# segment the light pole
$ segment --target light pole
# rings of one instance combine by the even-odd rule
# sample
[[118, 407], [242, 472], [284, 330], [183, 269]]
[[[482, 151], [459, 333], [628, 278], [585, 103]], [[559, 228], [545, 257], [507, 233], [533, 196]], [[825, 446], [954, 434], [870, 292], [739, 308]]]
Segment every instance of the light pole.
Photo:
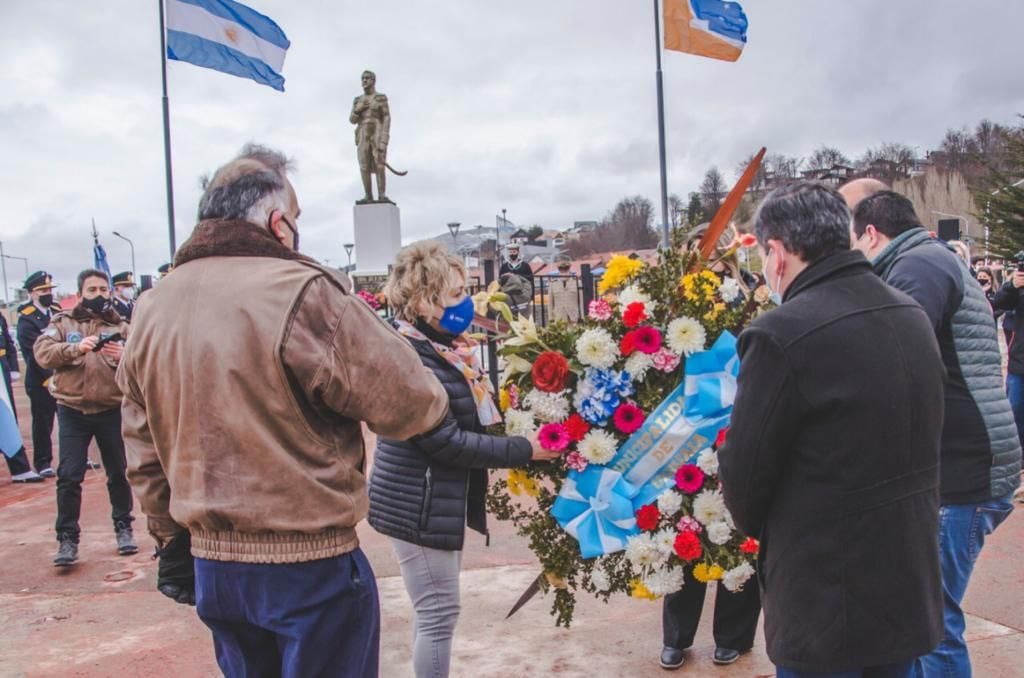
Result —
[[25, 269], [25, 278], [28, 279], [28, 259], [25, 257], [4, 254], [3, 257], [6, 259], [14, 259], [22, 261]]
[[496, 237], [495, 254], [497, 258], [500, 253], [500, 227], [503, 227], [507, 225], [507, 218], [506, 214], [507, 210], [504, 208], [502, 208], [502, 222], [498, 229], [496, 229]]
[[348, 262], [346, 273], [351, 273], [352, 261], [352, 253], [355, 247], [354, 243], [345, 243], [343, 246], [347, 254]]
[[116, 231], [112, 231], [113, 235], [125, 241], [129, 244], [130, 249], [130, 253], [132, 265], [132, 272], [133, 284], [137, 277], [136, 272], [134, 245], [131, 239], [130, 239]]
[[453, 238], [453, 242], [457, 247], [457, 235], [461, 225], [460, 222], [449, 222], [447, 226]]

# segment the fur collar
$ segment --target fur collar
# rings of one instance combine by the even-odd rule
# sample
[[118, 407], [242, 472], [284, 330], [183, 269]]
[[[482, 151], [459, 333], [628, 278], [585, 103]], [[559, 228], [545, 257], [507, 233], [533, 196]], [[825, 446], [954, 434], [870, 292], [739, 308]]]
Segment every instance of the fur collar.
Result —
[[182, 244], [175, 256], [174, 263], [176, 267], [197, 259], [218, 256], [247, 257], [264, 257], [317, 263], [315, 261], [283, 246], [266, 230], [248, 222], [236, 220], [207, 220], [199, 223], [188, 240]]
[[72, 319], [78, 322], [88, 322], [98, 318], [108, 324], [119, 325], [123, 319], [119, 313], [110, 306], [101, 314], [96, 314], [79, 303], [69, 312]]

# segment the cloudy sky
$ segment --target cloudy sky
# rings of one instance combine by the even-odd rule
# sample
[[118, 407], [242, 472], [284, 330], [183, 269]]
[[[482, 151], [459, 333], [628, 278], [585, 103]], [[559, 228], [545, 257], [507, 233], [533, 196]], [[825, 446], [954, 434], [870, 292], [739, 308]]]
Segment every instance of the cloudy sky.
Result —
[[[410, 176], [390, 179], [389, 192], [401, 208], [406, 241], [446, 232], [445, 223], [490, 224], [503, 207], [518, 224], [563, 228], [577, 220], [601, 218], [622, 196], [640, 193], [657, 200], [658, 186], [652, 2], [630, 0], [482, 2], [478, 0], [250, 0], [247, 4], [277, 20], [293, 42], [285, 63], [286, 93], [177, 61], [168, 63], [178, 243], [193, 227], [200, 177], [231, 157], [245, 141], [256, 140], [280, 148], [297, 162], [303, 251], [339, 266], [346, 260], [341, 244], [352, 239], [352, 203], [362, 194], [348, 113], [364, 67], [378, 72], [378, 88], [390, 97], [393, 119], [389, 161]], [[1024, 23], [1024, 4], [1016, 0], [846, 0], [742, 0], [750, 21], [749, 43], [740, 63], [729, 64], [676, 53], [664, 53], [669, 190], [684, 195], [695, 188], [707, 167], [718, 164], [731, 180], [737, 163], [760, 147], [800, 157], [826, 142], [854, 157], [880, 141], [901, 141], [925, 150], [937, 144], [947, 128], [974, 124], [984, 116], [1005, 124], [1024, 111], [1020, 28]], [[138, 273], [148, 273], [168, 258], [163, 162], [157, 0], [0, 0], [0, 198], [4, 211], [0, 234], [7, 255], [28, 257], [30, 269], [48, 269], [68, 291], [78, 270], [91, 264], [90, 219], [94, 217], [114, 269], [130, 268], [127, 244], [110, 235], [115, 230], [135, 240]], [[24, 277], [21, 261], [6, 260], [12, 288]]]

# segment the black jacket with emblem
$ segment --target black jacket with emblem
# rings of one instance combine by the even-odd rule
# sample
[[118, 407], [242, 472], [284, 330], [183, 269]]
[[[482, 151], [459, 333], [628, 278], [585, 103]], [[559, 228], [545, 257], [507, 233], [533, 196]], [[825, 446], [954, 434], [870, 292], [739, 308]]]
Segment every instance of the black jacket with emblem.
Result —
[[449, 397], [449, 413], [441, 424], [432, 431], [406, 441], [378, 438], [369, 483], [369, 522], [380, 533], [418, 545], [445, 550], [462, 550], [466, 525], [481, 533], [486, 533], [486, 509], [487, 469], [525, 466], [532, 457], [531, 445], [525, 438], [487, 435], [479, 420], [474, 399], [465, 377], [439, 354], [429, 341], [409, 339], [425, 366], [432, 371], [444, 387]]
[[57, 306], [52, 306], [48, 313], [42, 310], [30, 301], [18, 306], [17, 338], [19, 346], [26, 364], [24, 378], [26, 389], [31, 393], [35, 389], [46, 389], [46, 383], [52, 375], [52, 370], [41, 367], [34, 356], [34, 343], [49, 325], [52, 317], [61, 312], [61, 308]]
[[879, 280], [861, 253], [850, 251], [831, 255], [807, 268], [789, 285], [782, 306], [757, 318], [740, 336], [738, 389], [728, 439], [720, 453], [720, 475], [725, 501], [739, 530], [760, 539], [759, 575], [762, 586], [767, 652], [774, 664], [798, 671], [841, 672], [912, 659], [930, 652], [943, 636], [943, 602], [937, 543], [939, 504], [939, 456], [944, 407], [944, 365], [928, 316], [912, 298]]

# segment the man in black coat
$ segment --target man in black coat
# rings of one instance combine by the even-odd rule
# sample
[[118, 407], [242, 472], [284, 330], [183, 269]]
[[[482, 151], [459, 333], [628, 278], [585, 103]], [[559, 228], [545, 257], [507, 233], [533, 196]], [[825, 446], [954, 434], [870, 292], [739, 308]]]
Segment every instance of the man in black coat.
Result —
[[912, 676], [915, 658], [932, 650], [943, 636], [942, 591], [936, 536], [939, 510], [939, 449], [943, 418], [943, 364], [929, 318], [910, 297], [883, 284], [860, 252], [848, 250], [850, 214], [838, 192], [809, 182], [797, 182], [770, 193], [758, 211], [755, 223], [767, 283], [783, 297], [780, 307], [759, 317], [740, 337], [738, 390], [728, 439], [719, 456], [724, 499], [740, 531], [761, 539], [758, 574], [762, 586], [767, 650], [780, 676], [849, 671], [862, 676]]
[[18, 307], [17, 339], [26, 365], [24, 379], [26, 390], [30, 400], [32, 421], [33, 460], [36, 470], [45, 478], [55, 478], [56, 474], [52, 467], [52, 434], [57, 405], [48, 388], [53, 371], [41, 368], [34, 357], [34, 345], [36, 340], [49, 325], [51, 317], [62, 310], [54, 303], [52, 278], [46, 271], [37, 271], [26, 279], [24, 287], [29, 293], [31, 299]]

